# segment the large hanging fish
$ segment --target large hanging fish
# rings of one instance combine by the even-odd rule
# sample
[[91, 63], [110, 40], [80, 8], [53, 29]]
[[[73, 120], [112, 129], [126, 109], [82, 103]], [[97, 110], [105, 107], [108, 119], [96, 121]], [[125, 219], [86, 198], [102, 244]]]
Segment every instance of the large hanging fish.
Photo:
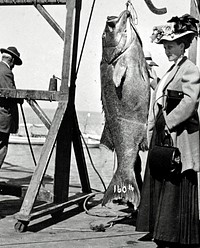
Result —
[[133, 17], [130, 11], [126, 10], [117, 17], [112, 16], [108, 17], [102, 39], [102, 44], [103, 48], [101, 66], [101, 95], [103, 107], [105, 114], [105, 124], [101, 139], [101, 143], [110, 149], [115, 151], [117, 155], [118, 167], [104, 195], [102, 205], [115, 199], [122, 199], [127, 202], [131, 202], [137, 209], [140, 201], [140, 194], [134, 172], [134, 166], [141, 144], [146, 141], [146, 128], [148, 112], [150, 91], [149, 86], [149, 79], [142, 47], [142, 43], [138, 33], [135, 28]]

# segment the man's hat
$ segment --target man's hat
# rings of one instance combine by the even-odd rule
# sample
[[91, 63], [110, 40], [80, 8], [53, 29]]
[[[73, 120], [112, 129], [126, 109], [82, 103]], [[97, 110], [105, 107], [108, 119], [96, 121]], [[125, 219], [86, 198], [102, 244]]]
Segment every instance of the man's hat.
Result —
[[173, 41], [177, 39], [187, 35], [190, 36], [191, 41], [196, 35], [197, 37], [199, 32], [198, 30], [197, 23], [199, 23], [199, 21], [190, 15], [186, 14], [181, 17], [172, 17], [168, 22], [168, 24], [159, 26], [155, 26], [153, 29], [153, 33], [151, 37], [152, 41], [158, 44], [162, 44], [164, 40], [165, 41]]
[[144, 51], [144, 53], [146, 61], [149, 65], [150, 66], [158, 66], [152, 59], [151, 53], [148, 51]]
[[0, 49], [1, 53], [7, 53], [11, 55], [14, 59], [14, 63], [17, 65], [22, 65], [22, 60], [20, 58], [20, 54], [16, 48], [14, 47], [9, 47], [6, 49], [2, 48]]

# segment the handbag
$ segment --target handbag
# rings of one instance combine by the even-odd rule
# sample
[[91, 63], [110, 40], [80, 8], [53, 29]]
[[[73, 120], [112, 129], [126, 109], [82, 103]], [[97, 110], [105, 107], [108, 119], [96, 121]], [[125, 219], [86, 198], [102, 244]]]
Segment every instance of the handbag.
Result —
[[148, 158], [149, 162], [149, 164], [150, 174], [155, 178], [159, 180], [160, 179], [169, 179], [173, 177], [181, 174], [182, 165], [181, 162], [181, 154], [178, 148], [173, 146], [173, 142], [170, 134], [165, 134], [165, 138], [169, 139], [170, 140], [170, 144], [165, 144], [167, 143], [163, 142], [162, 145], [156, 145], [150, 149]]
[[184, 98], [184, 93], [181, 91], [171, 90], [167, 90], [166, 108], [166, 112], [167, 114], [171, 112], [179, 103], [181, 100], [182, 99]]
[[[181, 91], [171, 90], [167, 90], [166, 108], [166, 114], [169, 114], [180, 102], [184, 97], [184, 93]], [[188, 133], [192, 133], [198, 131], [199, 129], [199, 117], [197, 111], [198, 110], [195, 110], [191, 117], [190, 117], [185, 121], [181, 124], [180, 124], [179, 128], [182, 128], [180, 127], [187, 129]]]

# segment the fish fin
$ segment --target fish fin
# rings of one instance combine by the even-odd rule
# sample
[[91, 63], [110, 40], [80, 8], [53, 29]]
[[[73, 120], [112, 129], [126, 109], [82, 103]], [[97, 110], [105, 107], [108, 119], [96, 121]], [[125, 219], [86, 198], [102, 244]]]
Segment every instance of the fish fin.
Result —
[[115, 68], [113, 74], [113, 80], [116, 87], [118, 87], [124, 82], [127, 68], [126, 66], [122, 65], [119, 63], [118, 62], [115, 66]]
[[144, 133], [142, 137], [142, 139], [139, 144], [139, 150], [143, 151], [143, 152], [148, 150], [148, 146], [147, 135], [147, 130], [146, 132], [147, 127], [145, 125]]
[[109, 127], [108, 126], [107, 122], [105, 122], [105, 125], [101, 136], [100, 143], [101, 144], [102, 144], [108, 148], [109, 149], [113, 151], [114, 150], [114, 146], [111, 136], [112, 138]]
[[142, 79], [146, 82], [148, 83], [146, 84], [150, 86], [150, 80], [151, 76], [150, 75], [150, 67], [146, 61], [144, 57], [144, 60], [138, 61], [138, 68], [140, 73], [139, 73]]
[[113, 200], [116, 200], [123, 199], [123, 201], [132, 203], [136, 209], [138, 208], [140, 201], [140, 192], [136, 181], [135, 176], [133, 171], [129, 171], [126, 176], [124, 172], [124, 170], [122, 174], [117, 170], [114, 175], [104, 195], [102, 203], [103, 207], [107, 203]]
[[148, 150], [148, 145], [147, 136], [143, 137], [143, 138], [139, 145], [139, 150], [143, 151], [144, 152]]

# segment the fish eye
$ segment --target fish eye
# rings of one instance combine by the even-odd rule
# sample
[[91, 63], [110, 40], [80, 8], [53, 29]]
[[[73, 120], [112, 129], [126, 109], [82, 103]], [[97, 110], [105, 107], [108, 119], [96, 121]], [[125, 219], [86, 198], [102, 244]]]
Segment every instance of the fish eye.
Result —
[[112, 21], [107, 21], [107, 23], [108, 27], [113, 28], [115, 28], [116, 23]]

